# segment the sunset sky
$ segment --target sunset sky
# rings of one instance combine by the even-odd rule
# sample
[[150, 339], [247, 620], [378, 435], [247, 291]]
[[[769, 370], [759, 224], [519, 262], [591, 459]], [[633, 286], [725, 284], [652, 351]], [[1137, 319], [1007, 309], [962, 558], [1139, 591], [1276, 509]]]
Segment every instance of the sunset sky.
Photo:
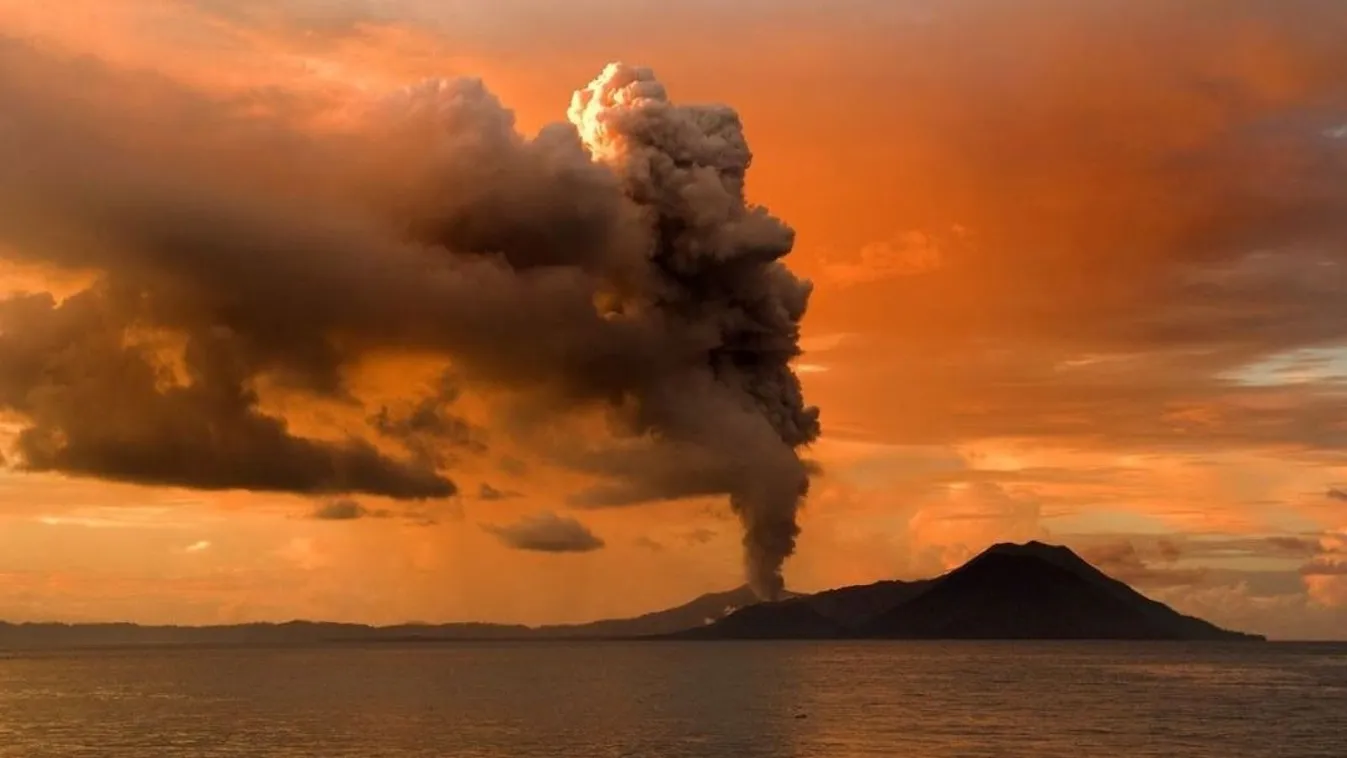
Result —
[[[406, 158], [395, 134], [377, 151], [352, 150], [351, 167], [321, 159], [372, 106], [426, 79], [481, 78], [528, 137], [566, 120], [570, 98], [614, 60], [652, 68], [676, 103], [725, 103], [739, 111], [753, 155], [747, 193], [797, 232], [788, 267], [814, 283], [796, 370], [824, 431], [804, 454], [817, 465], [785, 583], [796, 591], [940, 573], [999, 540], [1065, 543], [1109, 573], [1189, 614], [1274, 637], [1347, 638], [1347, 45], [1347, 9], [1314, 0], [845, 0], [639, 1], [439, 0], [0, 0], [0, 215], [0, 398], [0, 619], [204, 624], [303, 617], [391, 624], [408, 620], [573, 621], [642, 612], [743, 583], [742, 533], [723, 496], [600, 505], [592, 469], [569, 464], [568, 450], [605, 433], [593, 414], [487, 381], [441, 382], [449, 355], [363, 342], [358, 361], [287, 355], [274, 359], [333, 369], [324, 392], [279, 371], [247, 374], [260, 418], [284, 420], [293, 438], [365, 445], [374, 488], [320, 493], [278, 462], [265, 487], [229, 487], [236, 469], [193, 461], [190, 447], [154, 460], [80, 460], [70, 440], [148, 446], [142, 412], [176, 430], [173, 407], [137, 393], [127, 344], [174, 362], [185, 338], [174, 327], [97, 310], [163, 285], [192, 251], [136, 255], [122, 225], [133, 215], [167, 241], [218, 226], [221, 250], [256, 242], [230, 215], [283, 223], [313, 211], [311, 241], [342, 237], [343, 221], [314, 211], [384, 198], [366, 162]], [[551, 346], [519, 343], [514, 327], [551, 313], [542, 305], [482, 330], [514, 359]], [[389, 443], [432, 400], [452, 409], [421, 449]], [[157, 224], [149, 197], [177, 199], [192, 176], [210, 179], [171, 224]], [[279, 245], [261, 252], [256, 277], [325, 259], [321, 245], [304, 262]], [[322, 299], [283, 291], [270, 330], [286, 346], [287, 317]], [[436, 462], [433, 481], [383, 462], [424, 454]], [[550, 200], [541, 190], [519, 201], [534, 210]], [[243, 455], [266, 468], [270, 452]]]

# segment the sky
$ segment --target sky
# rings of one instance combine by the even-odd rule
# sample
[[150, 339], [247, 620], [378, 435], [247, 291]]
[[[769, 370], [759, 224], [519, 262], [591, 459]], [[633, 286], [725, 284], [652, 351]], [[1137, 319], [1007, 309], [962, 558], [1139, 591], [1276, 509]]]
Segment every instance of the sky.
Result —
[[[1279, 638], [1347, 639], [1347, 197], [1347, 12], [1316, 0], [1040, 0], [688, 2], [409, 0], [69, 0], [59, 5], [0, 0], [0, 199], [11, 209], [0, 242], [0, 619], [205, 624], [257, 620], [561, 622], [639, 613], [744, 582], [743, 537], [719, 460], [737, 426], [685, 427], [681, 399], [653, 417], [658, 441], [613, 430], [642, 372], [663, 372], [701, 331], [659, 336], [574, 312], [575, 298], [621, 290], [634, 222], [567, 122], [572, 97], [614, 61], [651, 68], [676, 104], [723, 103], [738, 111], [752, 156], [746, 195], [795, 230], [787, 267], [813, 284], [793, 366], [822, 431], [788, 440], [812, 475], [783, 579], [795, 591], [941, 573], [996, 542], [1036, 539], [1069, 545], [1107, 572], [1186, 613]], [[365, 214], [408, 220], [400, 232], [511, 245], [510, 271], [420, 260], [432, 242], [388, 238]], [[375, 112], [441, 108], [436, 139]], [[791, 282], [773, 272], [761, 300], [790, 312]], [[453, 219], [423, 218], [421, 201], [453, 205]], [[744, 447], [744, 458], [785, 466], [799, 461]], [[564, 256], [576, 270], [547, 275], [548, 256]]]

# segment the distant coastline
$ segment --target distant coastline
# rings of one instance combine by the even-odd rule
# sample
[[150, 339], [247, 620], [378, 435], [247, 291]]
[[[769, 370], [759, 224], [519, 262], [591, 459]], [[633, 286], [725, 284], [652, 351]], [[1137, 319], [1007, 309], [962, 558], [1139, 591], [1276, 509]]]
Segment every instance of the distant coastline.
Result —
[[789, 593], [780, 601], [760, 603], [747, 587], [702, 596], [684, 605], [635, 617], [572, 625], [531, 626], [483, 623], [373, 625], [303, 621], [207, 626], [146, 626], [131, 624], [0, 623], [0, 650], [77, 648], [282, 646], [324, 644], [599, 641], [668, 640], [1100, 640], [1232, 642], [1267, 641], [1264, 636], [1222, 629], [1204, 620], [1184, 615], [1103, 574], [1067, 548], [1033, 542], [1024, 545], [998, 544], [948, 574], [926, 580], [880, 582], [804, 595]]

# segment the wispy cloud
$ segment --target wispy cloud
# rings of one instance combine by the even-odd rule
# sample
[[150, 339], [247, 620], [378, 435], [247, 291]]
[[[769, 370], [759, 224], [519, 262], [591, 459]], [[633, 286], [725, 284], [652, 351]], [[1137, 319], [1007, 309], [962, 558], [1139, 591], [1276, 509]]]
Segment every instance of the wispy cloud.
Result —
[[484, 482], [480, 486], [478, 492], [478, 499], [483, 501], [494, 502], [519, 498], [522, 497], [522, 493], [506, 489], [500, 489]]
[[881, 281], [897, 277], [915, 276], [938, 270], [944, 263], [947, 255], [945, 251], [951, 240], [956, 241], [963, 239], [968, 233], [960, 227], [956, 227], [950, 234], [938, 236], [918, 231], [911, 231], [898, 235], [891, 239], [866, 245], [851, 257], [826, 256], [821, 266], [828, 283], [842, 287]]
[[102, 506], [75, 508], [67, 512], [42, 514], [32, 518], [35, 522], [52, 527], [71, 527], [91, 529], [108, 529], [179, 530], [197, 527], [199, 523], [170, 508], [127, 506]]

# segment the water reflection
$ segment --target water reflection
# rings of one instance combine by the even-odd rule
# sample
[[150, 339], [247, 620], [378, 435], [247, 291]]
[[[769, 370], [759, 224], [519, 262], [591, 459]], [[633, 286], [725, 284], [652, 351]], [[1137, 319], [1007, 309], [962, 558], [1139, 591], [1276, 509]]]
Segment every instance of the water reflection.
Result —
[[1243, 757], [1341, 755], [1336, 735], [1347, 733], [1347, 675], [1342, 648], [1275, 646], [726, 643], [576, 644], [567, 643], [340, 647], [301, 649], [151, 650], [19, 656], [0, 660], [0, 756], [216, 757], [307, 756], [515, 758], [519, 756], [635, 757], [854, 758], [865, 756], [1171, 756]]

